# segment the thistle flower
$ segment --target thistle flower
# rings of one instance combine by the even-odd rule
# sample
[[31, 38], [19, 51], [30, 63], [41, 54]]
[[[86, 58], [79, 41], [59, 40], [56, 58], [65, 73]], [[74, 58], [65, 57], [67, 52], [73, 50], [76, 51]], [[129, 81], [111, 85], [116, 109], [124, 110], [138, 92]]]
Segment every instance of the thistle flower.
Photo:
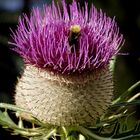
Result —
[[80, 8], [80, 4], [73, 0], [68, 9], [65, 1], [62, 1], [62, 10], [59, 5], [56, 6], [53, 1], [50, 6], [46, 5], [42, 9], [34, 8], [29, 17], [25, 14], [19, 18], [19, 22], [16, 31], [12, 33], [13, 42], [11, 44], [15, 45], [14, 51], [20, 54], [24, 59], [26, 67], [22, 77], [17, 84], [15, 100], [17, 105], [28, 110], [41, 121], [55, 125], [95, 125], [97, 118], [101, 116], [110, 105], [113, 94], [113, 81], [112, 72], [109, 68], [109, 63], [112, 57], [117, 54], [123, 41], [123, 37], [120, 33], [115, 20], [108, 17], [101, 10], [99, 11], [92, 5], [89, 11], [86, 1], [84, 8]]

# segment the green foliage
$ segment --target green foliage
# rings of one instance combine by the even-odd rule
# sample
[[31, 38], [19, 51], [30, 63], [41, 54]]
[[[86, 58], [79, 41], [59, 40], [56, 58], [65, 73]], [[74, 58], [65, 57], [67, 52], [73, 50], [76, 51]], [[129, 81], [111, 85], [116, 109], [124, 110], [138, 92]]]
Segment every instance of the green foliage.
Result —
[[[92, 127], [74, 126], [60, 126], [60, 127], [47, 124], [38, 120], [38, 119], [33, 116], [29, 112], [14, 105], [2, 103], [0, 103], [0, 109], [1, 107], [0, 116], [0, 123], [3, 127], [4, 128], [9, 130], [15, 135], [20, 135], [29, 139], [30, 140], [50, 140], [54, 139], [55, 140], [59, 139], [64, 140], [135, 140], [140, 138], [140, 120], [136, 120], [134, 119], [136, 111], [132, 108], [137, 105], [140, 105], [140, 100], [136, 100], [140, 95], [140, 93], [135, 94], [137, 95], [131, 96], [133, 91], [136, 87], [140, 85], [140, 81], [139, 81], [128, 89], [127, 91], [115, 100], [113, 101], [111, 106], [108, 110], [105, 115], [100, 118], [97, 122], [96, 126]], [[15, 122], [11, 116], [16, 116], [18, 119], [18, 123]], [[26, 122], [31, 123], [30, 127], [26, 125]]]

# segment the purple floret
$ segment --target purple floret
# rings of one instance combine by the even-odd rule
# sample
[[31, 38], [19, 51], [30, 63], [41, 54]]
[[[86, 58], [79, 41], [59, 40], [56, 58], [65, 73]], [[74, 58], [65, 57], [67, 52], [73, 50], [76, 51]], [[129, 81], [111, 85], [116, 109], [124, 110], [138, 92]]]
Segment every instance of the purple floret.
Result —
[[[99, 11], [92, 5], [88, 12], [88, 5], [86, 2], [84, 8], [80, 8], [80, 4], [73, 0], [72, 4], [68, 6], [70, 7], [69, 11], [65, 1], [62, 2], [62, 10], [59, 5], [55, 5], [53, 1], [51, 5], [44, 5], [43, 10], [37, 8], [33, 9], [29, 17], [25, 14], [19, 18], [18, 26], [16, 31], [12, 33], [13, 42], [11, 44], [15, 45], [14, 51], [15, 51], [23, 57], [26, 64], [30, 64], [40, 68], [46, 69], [62, 73], [68, 73], [88, 71], [92, 71], [107, 65], [112, 57], [117, 54], [123, 42], [123, 36], [119, 33], [119, 29], [114, 19], [107, 17], [105, 13], [102, 12], [102, 10]], [[81, 29], [76, 41], [73, 46], [70, 43], [70, 28], [75, 25], [79, 25]], [[72, 47], [73, 47], [73, 51], [70, 51], [71, 47]]]

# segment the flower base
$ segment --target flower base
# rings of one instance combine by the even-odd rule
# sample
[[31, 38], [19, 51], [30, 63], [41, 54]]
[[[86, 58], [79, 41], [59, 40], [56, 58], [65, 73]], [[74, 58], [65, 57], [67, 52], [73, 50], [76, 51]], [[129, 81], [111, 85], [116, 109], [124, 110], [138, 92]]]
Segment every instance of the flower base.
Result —
[[31, 112], [35, 117], [44, 122], [54, 125], [62, 126], [75, 125], [87, 125], [85, 126], [95, 125], [97, 118], [101, 116], [107, 109], [111, 103], [111, 101], [113, 94], [113, 86], [112, 73], [108, 67], [97, 70], [92, 72], [80, 74], [72, 74], [66, 75], [58, 74], [38, 68], [31, 66], [26, 66], [24, 73], [22, 77], [18, 82], [16, 91], [15, 100], [17, 105]]

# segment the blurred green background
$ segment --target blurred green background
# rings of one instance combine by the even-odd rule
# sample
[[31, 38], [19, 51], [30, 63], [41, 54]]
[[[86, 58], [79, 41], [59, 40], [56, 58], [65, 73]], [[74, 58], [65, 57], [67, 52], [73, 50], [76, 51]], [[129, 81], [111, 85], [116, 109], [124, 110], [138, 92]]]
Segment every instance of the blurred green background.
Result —
[[[115, 16], [118, 24], [120, 28], [121, 33], [123, 33], [125, 39], [125, 43], [122, 49], [121, 48], [121, 52], [128, 55], [118, 55], [116, 63], [115, 72], [115, 97], [121, 94], [133, 84], [140, 80], [140, 6], [138, 0], [129, 1], [131, 0], [89, 0], [90, 5], [92, 2], [99, 9], [103, 9], [103, 11], [107, 13], [108, 16], [113, 17]], [[28, 14], [33, 6], [38, 6], [42, 7], [45, 2], [49, 4], [52, 0], [0, 0], [0, 102], [14, 103], [14, 91], [16, 83], [17, 76], [20, 76], [22, 63], [21, 59], [14, 53], [9, 49], [8, 41], [10, 41], [10, 28], [15, 29], [18, 21], [18, 17], [23, 12]], [[1, 129], [0, 132], [0, 140], [9, 140], [13, 139], [15, 140], [20, 138], [16, 136], [10, 136], [10, 134]], [[81, 7], [84, 3], [84, 0], [76, 0], [80, 1]], [[134, 92], [134, 94], [140, 91], [140, 86]], [[67, 0], [68, 4], [72, 0]], [[137, 113], [137, 117], [139, 118], [139, 113]], [[59, 2], [62, 0], [54, 0]], [[139, 110], [139, 106], [135, 109]]]

